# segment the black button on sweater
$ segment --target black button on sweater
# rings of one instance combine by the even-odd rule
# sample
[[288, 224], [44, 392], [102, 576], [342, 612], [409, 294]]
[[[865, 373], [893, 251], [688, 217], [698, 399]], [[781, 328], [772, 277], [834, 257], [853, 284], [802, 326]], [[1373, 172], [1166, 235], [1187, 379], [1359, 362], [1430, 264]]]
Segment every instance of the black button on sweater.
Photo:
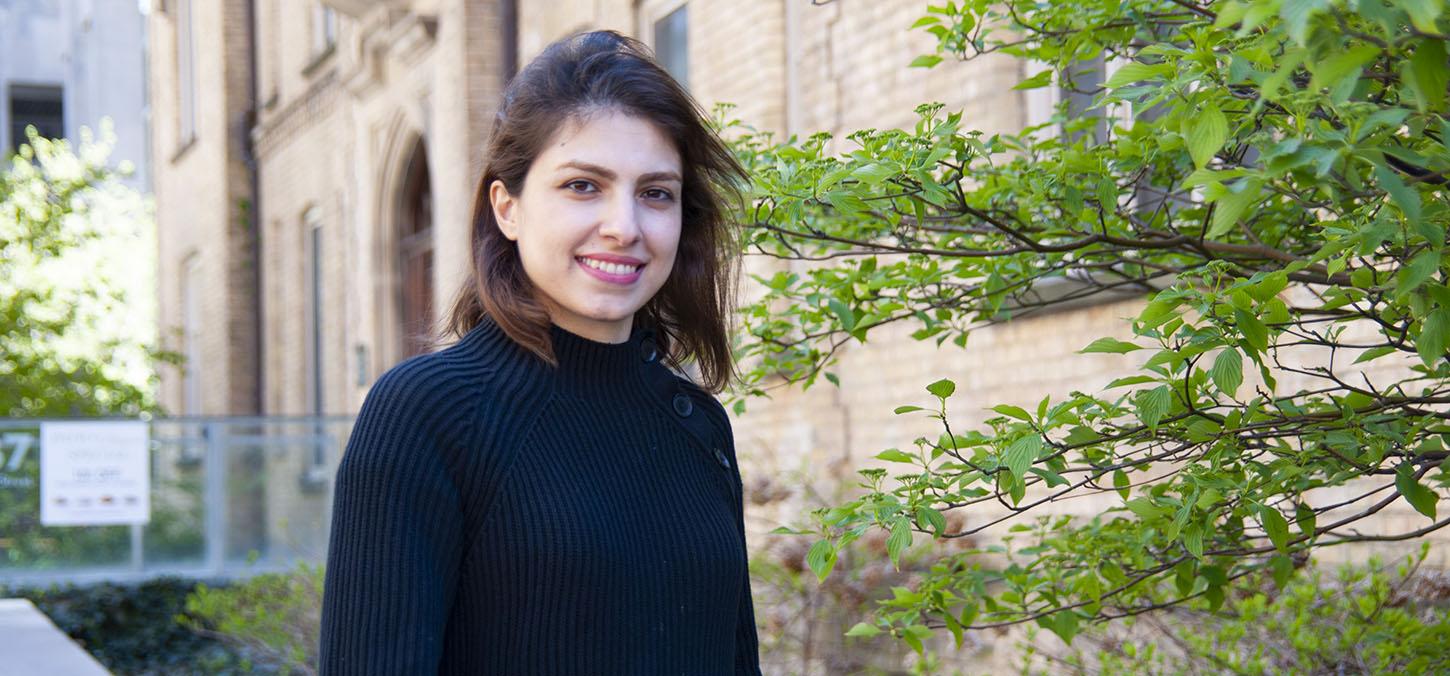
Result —
[[601, 344], [553, 327], [552, 337], [560, 367], [553, 369], [514, 343], [487, 318], [454, 346], [400, 363], [381, 377], [365, 399], [338, 471], [322, 616], [320, 667], [324, 674], [622, 674], [759, 674], [758, 649], [747, 567], [739, 477], [729, 421], [717, 400], [653, 359], [653, 335], [638, 328], [626, 344]]

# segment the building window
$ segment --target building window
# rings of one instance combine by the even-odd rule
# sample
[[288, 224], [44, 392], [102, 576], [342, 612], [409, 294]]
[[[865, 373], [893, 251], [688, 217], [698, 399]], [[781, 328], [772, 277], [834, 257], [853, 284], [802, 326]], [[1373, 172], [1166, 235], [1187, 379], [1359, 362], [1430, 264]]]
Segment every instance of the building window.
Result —
[[53, 86], [12, 85], [9, 90], [10, 147], [12, 151], [29, 142], [26, 133], [27, 126], [34, 126], [41, 137], [53, 139], [58, 139], [64, 137], [64, 122], [63, 91], [61, 87]]
[[319, 416], [325, 412], [323, 357], [323, 315], [324, 309], [323, 286], [323, 233], [320, 208], [314, 206], [306, 211], [303, 218], [303, 230], [306, 238], [305, 247], [307, 258], [305, 287], [308, 300], [305, 320], [306, 332], [306, 357], [310, 412]]
[[181, 303], [182, 353], [184, 358], [182, 384], [182, 413], [186, 415], [202, 415], [200, 368], [203, 361], [201, 346], [200, 328], [202, 319], [200, 315], [200, 300], [202, 286], [200, 255], [192, 252], [182, 263], [181, 288]]
[[688, 5], [682, 5], [654, 23], [653, 30], [653, 42], [657, 59], [670, 74], [684, 86], [688, 86], [689, 80], [687, 27], [688, 21]]
[[1104, 144], [1108, 138], [1108, 118], [1103, 109], [1093, 109], [1093, 102], [1106, 81], [1106, 67], [1102, 55], [1092, 59], [1079, 62], [1069, 69], [1062, 79], [1061, 98], [1066, 103], [1065, 118], [1070, 125], [1075, 121], [1086, 121], [1085, 127], [1077, 127], [1069, 131], [1069, 139], [1075, 141], [1086, 136], [1088, 145]]
[[316, 1], [313, 6], [313, 19], [312, 23], [313, 31], [312, 44], [314, 56], [320, 56], [332, 50], [337, 42], [337, 18], [336, 11], [331, 7]]
[[407, 168], [403, 185], [399, 227], [399, 269], [401, 285], [401, 312], [404, 352], [404, 358], [428, 351], [433, 312], [433, 241], [431, 188], [426, 151], [421, 141], [413, 153]]
[[178, 119], [179, 145], [185, 145], [194, 139], [196, 134], [195, 122], [196, 118], [195, 53], [192, 0], [175, 0], [176, 50], [178, 89]]

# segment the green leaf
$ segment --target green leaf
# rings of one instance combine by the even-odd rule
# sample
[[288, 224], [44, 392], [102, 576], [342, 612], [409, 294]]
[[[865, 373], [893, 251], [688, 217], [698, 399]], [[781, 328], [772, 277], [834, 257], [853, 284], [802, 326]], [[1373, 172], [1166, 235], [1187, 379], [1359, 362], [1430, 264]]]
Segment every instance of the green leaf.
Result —
[[881, 631], [878, 627], [863, 622], [859, 622], [844, 634], [846, 637], [869, 638], [879, 635]]
[[1287, 521], [1279, 511], [1267, 506], [1260, 506], [1258, 510], [1260, 521], [1267, 535], [1275, 547], [1281, 552], [1288, 552], [1288, 547], [1289, 530]]
[[843, 328], [849, 331], [855, 327], [856, 316], [852, 310], [843, 302], [835, 298], [832, 298], [827, 301], [830, 309], [837, 317], [840, 321]]
[[1126, 507], [1141, 518], [1145, 520], [1151, 520], [1159, 518], [1166, 515], [1169, 510], [1156, 504], [1149, 497], [1139, 497], [1127, 501]]
[[1422, 204], [1419, 194], [1408, 186], [1392, 171], [1383, 166], [1376, 165], [1374, 173], [1380, 185], [1390, 196], [1403, 215], [1406, 222], [1412, 225], [1420, 221]]
[[1078, 353], [1124, 353], [1144, 348], [1133, 343], [1110, 337], [1103, 337], [1095, 340], [1084, 348], [1078, 351]]
[[879, 187], [889, 179], [899, 173], [896, 169], [878, 162], [873, 162], [859, 166], [853, 170], [852, 175], [861, 181], [872, 187]]
[[901, 638], [906, 642], [919, 654], [924, 654], [924, 647], [923, 642], [931, 637], [931, 629], [921, 625], [912, 625], [901, 628]]
[[949, 379], [941, 379], [930, 384], [926, 388], [928, 392], [937, 397], [943, 399], [949, 398], [955, 392], [955, 383]]
[[1187, 138], [1190, 154], [1197, 168], [1204, 168], [1226, 141], [1229, 132], [1227, 119], [1217, 105], [1210, 103], [1198, 110]]
[[1023, 80], [1013, 87], [1014, 90], [1028, 90], [1043, 87], [1051, 84], [1054, 72], [1049, 68]]
[[1433, 35], [1440, 35], [1436, 23], [1444, 8], [1444, 0], [1400, 0], [1399, 4], [1409, 15], [1412, 25], [1421, 32]]
[[1105, 390], [1123, 386], [1158, 381], [1154, 376], [1138, 375], [1136, 376], [1126, 376], [1115, 379], [1105, 386]]
[[930, 68], [935, 66], [943, 60], [941, 56], [935, 55], [922, 55], [917, 57], [910, 63], [909, 67], [916, 68]]
[[1317, 515], [1306, 503], [1298, 503], [1295, 509], [1295, 521], [1301, 533], [1308, 541], [1312, 541], [1316, 535], [1317, 523]]
[[835, 564], [837, 555], [834, 545], [828, 540], [818, 540], [807, 553], [806, 561], [808, 566], [816, 576], [818, 581], [824, 581], [831, 571]]
[[1010, 445], [1003, 457], [1003, 463], [1015, 479], [1020, 482], [1025, 476], [1029, 467], [1039, 454], [1043, 446], [1041, 437], [1036, 432], [1019, 438]]
[[1029, 422], [1033, 419], [1029, 413], [1024, 408], [1012, 405], [1003, 404], [994, 406], [990, 410], [995, 412]]
[[1169, 64], [1147, 64], [1139, 62], [1131, 62], [1119, 67], [1108, 80], [1104, 87], [1111, 89], [1116, 89], [1135, 82], [1151, 79], [1169, 72], [1170, 68]]
[[920, 406], [910, 405], [902, 405], [904, 406], [899, 406], [894, 409], [894, 414], [899, 415], [919, 411], [928, 410]]
[[1416, 350], [1426, 366], [1433, 367], [1441, 360], [1445, 358], [1447, 347], [1450, 347], [1450, 309], [1442, 307], [1436, 307], [1424, 320], [1415, 343]]
[[1066, 643], [1070, 643], [1078, 632], [1078, 619], [1075, 612], [1071, 610], [1062, 610], [1047, 616], [1038, 618], [1037, 623], [1055, 634]]
[[1390, 346], [1383, 346], [1366, 350], [1355, 359], [1353, 363], [1358, 363], [1367, 362], [1397, 351], [1397, 348]]
[[920, 18], [909, 27], [914, 29], [937, 24], [940, 22], [940, 18], [932, 15], [927, 15]]
[[1267, 350], [1268, 340], [1268, 331], [1266, 325], [1254, 314], [1235, 307], [1234, 314], [1236, 326], [1242, 334], [1246, 342], [1256, 351], [1261, 353]]
[[918, 523], [924, 530], [931, 530], [935, 535], [940, 536], [945, 532], [946, 526], [946, 520], [940, 511], [930, 507], [923, 506], [917, 508], [916, 514]]
[[1127, 475], [1123, 470], [1119, 469], [1114, 471], [1112, 477], [1114, 486], [1124, 500], [1127, 500], [1130, 494], [1131, 481]]
[[1211, 239], [1219, 238], [1233, 228], [1248, 209], [1258, 201], [1261, 193], [1261, 184], [1255, 179], [1244, 179], [1236, 184], [1237, 188], [1231, 188], [1216, 200], [1210, 227], [1205, 236]]
[[899, 555], [911, 544], [911, 531], [906, 518], [901, 518], [894, 523], [886, 543], [888, 554], [895, 568], [899, 570]]
[[1435, 250], [1425, 250], [1416, 255], [1407, 263], [1403, 264], [1397, 273], [1396, 278], [1394, 295], [1396, 299], [1403, 299], [1427, 280], [1437, 270], [1440, 263], [1440, 253]]
[[1166, 385], [1148, 390], [1141, 390], [1135, 393], [1134, 402], [1140, 420], [1150, 428], [1154, 428], [1170, 408], [1172, 394]]
[[1313, 66], [1313, 77], [1310, 88], [1317, 90], [1324, 88], [1333, 89], [1341, 79], [1353, 74], [1357, 74], [1361, 68], [1380, 54], [1380, 47], [1368, 44], [1358, 44]]
[[1029, 472], [1043, 478], [1049, 488], [1061, 485], [1065, 485], [1069, 483], [1066, 479], [1059, 474], [1045, 467], [1030, 467]]
[[1413, 465], [1409, 463], [1403, 463], [1396, 470], [1395, 486], [1400, 495], [1418, 512], [1432, 520], [1436, 518], [1436, 504], [1439, 498], [1438, 493], [1420, 483], [1413, 474]]
[[913, 464], [917, 462], [916, 458], [898, 449], [892, 448], [877, 454], [876, 458], [890, 462], [907, 463]]
[[1191, 555], [1197, 559], [1202, 559], [1203, 552], [1202, 529], [1196, 524], [1192, 524], [1185, 528], [1182, 535], [1182, 542]]
[[1280, 15], [1283, 20], [1291, 38], [1300, 45], [1306, 44], [1309, 24], [1314, 14], [1323, 11], [1327, 5], [1326, 0], [1285, 0], [1280, 6]]
[[1277, 554], [1270, 558], [1269, 565], [1274, 580], [1277, 586], [1281, 589], [1285, 587], [1292, 578], [1294, 573], [1294, 567], [1292, 559], [1288, 556], [1284, 554]]
[[1234, 347], [1227, 347], [1216, 356], [1210, 372], [1211, 379], [1220, 390], [1231, 397], [1235, 396], [1236, 392], [1243, 380], [1242, 363], [1243, 357]]

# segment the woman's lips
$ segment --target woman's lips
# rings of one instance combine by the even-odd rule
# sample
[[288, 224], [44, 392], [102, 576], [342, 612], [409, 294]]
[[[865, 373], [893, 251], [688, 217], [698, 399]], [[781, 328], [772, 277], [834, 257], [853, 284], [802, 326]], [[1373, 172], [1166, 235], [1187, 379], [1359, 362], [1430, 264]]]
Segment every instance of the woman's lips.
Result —
[[640, 278], [644, 265], [642, 264], [632, 272], [623, 274], [617, 274], [605, 271], [591, 266], [584, 262], [584, 257], [575, 257], [576, 264], [587, 273], [603, 281], [614, 284], [623, 285], [627, 285], [632, 284]]

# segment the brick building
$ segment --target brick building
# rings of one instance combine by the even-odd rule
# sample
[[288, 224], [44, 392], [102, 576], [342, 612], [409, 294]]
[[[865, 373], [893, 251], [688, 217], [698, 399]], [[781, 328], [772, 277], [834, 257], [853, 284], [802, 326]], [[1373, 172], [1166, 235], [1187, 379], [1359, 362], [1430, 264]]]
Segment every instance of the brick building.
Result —
[[[172, 410], [184, 412], [294, 414], [355, 412], [377, 374], [421, 347], [411, 336], [445, 310], [467, 269], [467, 219], [497, 96], [508, 76], [551, 41], [580, 29], [613, 28], [645, 40], [703, 103], [733, 102], [739, 119], [783, 135], [909, 125], [917, 103], [936, 100], [964, 114], [965, 126], [993, 134], [1044, 121], [1058, 95], [1050, 90], [1015, 91], [1010, 87], [1036, 68], [1001, 54], [930, 70], [906, 68], [913, 57], [933, 49], [931, 36], [908, 28], [926, 9], [921, 0], [807, 2], [775, 0], [409, 0], [297, 2], [278, 0], [159, 0], [150, 20], [162, 328], [198, 368], [164, 374], [162, 399]], [[750, 505], [747, 516], [753, 548], [795, 546], [769, 540], [767, 530], [799, 520], [818, 494], [830, 496], [876, 453], [934, 431], [925, 420], [891, 414], [895, 406], [925, 398], [924, 385], [943, 376], [957, 380], [953, 425], [974, 426], [999, 402], [1033, 407], [1042, 397], [1098, 388], [1137, 363], [1125, 356], [1075, 353], [1097, 336], [1129, 337], [1122, 318], [1138, 314], [1142, 297], [1100, 298], [1087, 305], [980, 330], [965, 350], [910, 340], [907, 326], [879, 330], [868, 345], [848, 346], [837, 369], [843, 387], [779, 390], [769, 401], [753, 401], [734, 427]], [[1070, 510], [1092, 513], [1106, 505], [1093, 499], [1073, 501]], [[750, 260], [756, 272], [783, 264]], [[1388, 520], [1414, 517], [1406, 508], [1387, 515]], [[1280, 387], [1289, 392], [1302, 384], [1283, 379]]]

